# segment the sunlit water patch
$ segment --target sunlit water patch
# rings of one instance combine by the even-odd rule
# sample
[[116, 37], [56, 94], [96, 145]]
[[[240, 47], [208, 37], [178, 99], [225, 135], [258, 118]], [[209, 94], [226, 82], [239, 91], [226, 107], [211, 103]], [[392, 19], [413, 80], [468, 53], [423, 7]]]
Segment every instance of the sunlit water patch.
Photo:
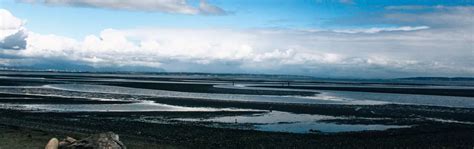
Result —
[[[87, 92], [74, 92], [62, 90], [58, 90], [49, 88], [33, 87], [0, 87], [0, 93], [5, 93], [14, 95], [19, 97], [0, 97], [2, 99], [20, 100], [37, 99], [41, 99], [46, 98], [51, 99], [49, 103], [35, 104], [15, 104], [8, 103], [2, 104], [2, 108], [13, 108], [19, 110], [49, 111], [64, 112], [123, 112], [164, 111], [175, 111], [177, 112], [182, 111], [191, 112], [195, 111], [198, 112], [221, 111], [251, 111], [253, 112], [261, 110], [228, 108], [191, 107], [179, 106], [156, 103], [153, 101], [143, 100], [144, 96], [130, 96], [126, 95], [122, 96], [114, 94]], [[70, 99], [76, 99], [107, 102], [118, 102], [123, 101], [124, 103], [117, 104], [115, 103], [105, 104], [107, 103], [95, 104], [88, 103], [62, 104], [62, 103]], [[58, 103], [52, 103], [53, 100], [58, 100]], [[27, 96], [29, 97], [20, 97], [23, 95]]]
[[324, 132], [328, 133], [341, 132], [364, 131], [372, 130], [376, 130], [380, 131], [389, 129], [402, 128], [406, 128], [411, 126], [384, 125], [376, 125], [370, 124], [372, 125], [352, 124], [339, 124], [329, 123], [319, 122], [321, 123], [315, 122], [297, 122], [299, 123], [269, 124], [261, 125], [257, 126], [257, 130], [267, 131], [286, 132], [300, 133], [317, 132]]
[[360, 99], [372, 101], [376, 101], [393, 103], [404, 104], [430, 105], [434, 106], [455, 107], [474, 108], [474, 97], [463, 97], [449, 96], [427, 95], [404, 94], [390, 93], [375, 93], [363, 92], [341, 91], [320, 91], [325, 95], [329, 96], [333, 96], [341, 98], [350, 98], [356, 100], [360, 100]]
[[[392, 128], [405, 128], [410, 126], [386, 125], [373, 125], [351, 124], [339, 124], [333, 123], [321, 122], [321, 120], [336, 119], [340, 119], [344, 117], [337, 117], [321, 115], [301, 114], [295, 114], [286, 112], [274, 111], [272, 112], [259, 114], [232, 116], [217, 117], [205, 119], [201, 118], [177, 118], [174, 120], [184, 121], [205, 122], [224, 123], [236, 125], [240, 124], [245, 125], [251, 125], [256, 130], [266, 131], [283, 132], [303, 133], [320, 132], [345, 132], [354, 131], [377, 130], [384, 130]], [[235, 127], [238, 129], [239, 127]]]
[[[262, 84], [239, 84], [235, 85], [214, 85], [219, 88], [238, 89], [248, 89], [261, 90], [302, 91], [309, 91], [318, 92], [319, 94], [315, 96], [301, 97], [304, 98], [308, 98], [321, 100], [340, 101], [350, 101], [354, 104], [384, 104], [388, 103], [405, 104], [434, 105], [432, 106], [460, 107], [474, 108], [474, 98], [472, 97], [443, 96], [435, 95], [423, 95], [409, 94], [387, 93], [374, 93], [368, 92], [346, 91], [315, 90], [301, 89], [270, 88], [266, 87], [251, 87], [253, 86], [257, 86]], [[446, 86], [415, 86], [418, 88], [446, 88]], [[473, 87], [465, 87], [449, 86], [449, 88], [464, 89]], [[383, 85], [383, 87], [392, 87], [394, 86]], [[414, 86], [409, 86], [412, 88]]]
[[226, 111], [249, 111], [256, 112], [260, 110], [243, 109], [225, 108], [217, 108], [195, 107], [187, 107], [177, 106], [162, 104], [151, 102], [139, 102], [141, 103], [121, 104], [40, 104], [22, 105], [27, 109], [35, 109], [38, 111], [43, 111], [66, 112], [164, 112], [168, 111], [179, 112], [205, 112]]
[[47, 88], [51, 88], [59, 90], [63, 90], [83, 92], [102, 93], [119, 94], [136, 95], [140, 95], [160, 97], [172, 97], [193, 98], [197, 98], [219, 100], [244, 101], [266, 102], [285, 103], [299, 103], [322, 104], [382, 104], [387, 102], [374, 101], [364, 100], [353, 100], [350, 98], [339, 98], [335, 96], [331, 98], [324, 97], [326, 95], [305, 96], [285, 96], [263, 95], [252, 95], [230, 94], [220, 94], [198, 93], [181, 92], [173, 91], [158, 90], [146, 89], [141, 89], [125, 87], [121, 87], [101, 85], [68, 84], [52, 84], [52, 85], [43, 86]]

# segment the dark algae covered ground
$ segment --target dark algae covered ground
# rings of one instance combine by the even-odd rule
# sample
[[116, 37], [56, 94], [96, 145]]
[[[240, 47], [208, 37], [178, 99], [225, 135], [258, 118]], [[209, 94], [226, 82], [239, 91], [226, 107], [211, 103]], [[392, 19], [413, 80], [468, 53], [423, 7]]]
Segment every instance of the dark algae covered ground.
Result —
[[[0, 128], [3, 133], [0, 138], [0, 147], [7, 148], [11, 145], [16, 145], [20, 140], [22, 145], [31, 145], [31, 147], [39, 148], [44, 143], [52, 136], [82, 136], [89, 134], [106, 131], [120, 132], [121, 140], [130, 148], [138, 147], [141, 148], [168, 147], [175, 148], [192, 148], [196, 147], [209, 148], [313, 148], [393, 148], [468, 148], [474, 146], [474, 133], [472, 125], [434, 123], [420, 124], [413, 128], [381, 131], [355, 132], [331, 134], [318, 133], [304, 134], [279, 133], [275, 132], [264, 132], [248, 130], [238, 130], [204, 127], [197, 124], [151, 124], [147, 123], [123, 121], [111, 119], [109, 118], [114, 117], [128, 116], [131, 113], [118, 113], [111, 115], [96, 113], [73, 113], [61, 114], [45, 113], [41, 114], [23, 113], [8, 111], [2, 111], [1, 115], [10, 115], [8, 116], [2, 116]], [[83, 115], [89, 115], [89, 117], [76, 119], [78, 117], [86, 117]], [[130, 115], [138, 115], [141, 113], [134, 113]]]

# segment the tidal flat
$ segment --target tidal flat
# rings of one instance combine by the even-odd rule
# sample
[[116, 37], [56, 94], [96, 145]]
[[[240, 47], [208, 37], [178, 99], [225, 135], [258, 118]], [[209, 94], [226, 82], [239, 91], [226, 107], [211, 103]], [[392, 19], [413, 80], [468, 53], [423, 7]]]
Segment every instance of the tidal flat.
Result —
[[403, 80], [328, 80], [297, 76], [217, 74], [155, 73], [79, 73], [0, 71], [0, 148], [7, 148], [22, 142], [20, 148], [42, 148], [50, 137], [67, 136], [81, 137], [93, 133], [112, 131], [120, 135], [124, 143], [131, 148], [190, 148], [194, 147], [211, 148], [335, 148], [393, 148], [397, 147], [428, 148], [469, 148], [474, 146], [474, 99], [471, 95], [474, 91], [474, 84], [464, 83], [460, 86], [455, 82], [439, 82]]

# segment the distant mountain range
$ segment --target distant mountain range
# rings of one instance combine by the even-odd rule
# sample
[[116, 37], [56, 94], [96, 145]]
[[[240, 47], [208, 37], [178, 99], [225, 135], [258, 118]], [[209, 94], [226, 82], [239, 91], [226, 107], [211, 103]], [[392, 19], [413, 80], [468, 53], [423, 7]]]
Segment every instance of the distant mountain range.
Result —
[[409, 77], [405, 78], [385, 79], [380, 79], [376, 78], [372, 79], [367, 79], [345, 78], [321, 78], [312, 76], [298, 75], [274, 74], [257, 74], [235, 73], [216, 73], [194, 72], [167, 72], [162, 69], [152, 69], [148, 71], [137, 71], [133, 69], [121, 68], [123, 69], [103, 68], [93, 68], [73, 70], [63, 69], [40, 69], [32, 67], [4, 67], [0, 66], [0, 71], [9, 71], [32, 72], [50, 72], [73, 73], [96, 73], [119, 74], [131, 74], [168, 75], [193, 75], [197, 76], [218, 77], [241, 77], [264, 78], [294, 79], [325, 80], [388, 80], [403, 80], [426, 81], [474, 81], [474, 77]]
[[10, 68], [0, 67], [0, 72], [4, 71], [5, 72], [38, 72], [61, 73], [88, 73], [95, 74], [93, 73], [102, 74], [131, 74], [154, 75], [163, 75], [186, 76], [191, 76], [214, 77], [221, 77], [226, 78], [224, 77], [237, 78], [256, 78], [279, 79], [286, 79], [290, 80], [297, 79], [313, 79], [315, 78], [310, 76], [296, 75], [274, 74], [256, 74], [234, 73], [216, 73], [194, 72], [175, 72], [153, 71], [126, 71], [109, 69], [95, 70], [73, 70], [51, 69], [42, 69], [20, 68]]

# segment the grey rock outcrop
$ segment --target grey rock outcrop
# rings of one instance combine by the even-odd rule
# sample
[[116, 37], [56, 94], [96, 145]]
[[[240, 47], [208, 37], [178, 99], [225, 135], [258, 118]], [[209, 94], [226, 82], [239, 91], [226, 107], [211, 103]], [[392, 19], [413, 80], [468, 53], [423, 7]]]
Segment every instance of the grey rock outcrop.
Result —
[[[77, 140], [73, 138], [69, 137], [68, 137], [60, 142], [54, 140], [55, 138], [51, 139], [53, 140], [48, 143], [47, 147], [52, 146], [57, 146], [57, 148], [45, 148], [48, 149], [126, 149], [125, 145], [119, 140], [119, 136], [116, 134], [112, 132], [106, 132], [108, 133], [104, 133], [96, 134], [81, 140]], [[54, 143], [52, 144], [49, 143]], [[57, 145], [54, 144], [56, 143]]]

